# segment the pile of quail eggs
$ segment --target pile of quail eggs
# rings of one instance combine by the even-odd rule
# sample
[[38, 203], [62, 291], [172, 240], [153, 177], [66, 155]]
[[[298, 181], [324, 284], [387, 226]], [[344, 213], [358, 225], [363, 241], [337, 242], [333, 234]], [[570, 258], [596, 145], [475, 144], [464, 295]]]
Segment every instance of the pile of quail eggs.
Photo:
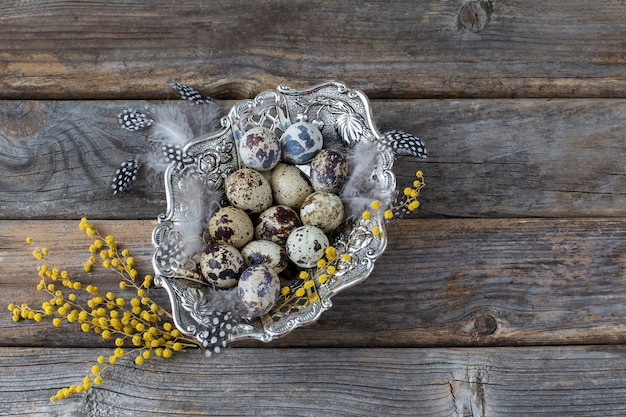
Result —
[[[299, 121], [288, 127], [280, 137], [267, 127], [254, 127], [245, 132], [238, 142], [239, 157], [244, 167], [229, 175], [225, 182], [225, 196], [230, 204], [221, 208], [210, 218], [207, 233], [210, 242], [201, 255], [200, 269], [204, 279], [218, 289], [235, 288], [250, 317], [259, 317], [270, 311], [280, 296], [281, 281], [280, 275], [290, 264], [302, 269], [314, 267], [329, 245], [328, 235], [344, 221], [344, 206], [338, 194], [348, 177], [348, 163], [344, 155], [337, 151], [323, 148], [324, 142], [322, 134], [314, 123]], [[310, 175], [306, 175], [297, 165], [310, 164]]]

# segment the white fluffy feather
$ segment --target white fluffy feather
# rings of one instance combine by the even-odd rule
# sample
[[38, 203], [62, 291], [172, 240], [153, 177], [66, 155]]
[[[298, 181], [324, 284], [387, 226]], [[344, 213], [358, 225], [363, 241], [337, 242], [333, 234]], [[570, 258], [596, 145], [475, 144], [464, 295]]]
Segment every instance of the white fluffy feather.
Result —
[[219, 290], [209, 287], [206, 291], [212, 307], [215, 311], [229, 312], [233, 315], [233, 319], [237, 320], [248, 315], [248, 312], [246, 308], [243, 304], [236, 288], [224, 290]]
[[195, 137], [219, 130], [222, 111], [217, 103], [210, 102], [200, 105], [176, 104], [169, 103], [154, 108], [154, 120], [148, 135], [149, 147], [140, 157], [141, 162], [148, 170], [150, 175], [154, 176], [153, 180], [164, 173], [171, 162], [162, 153], [162, 145], [178, 146], [182, 148]]
[[209, 101], [199, 105], [192, 105], [186, 106], [185, 113], [187, 117], [189, 125], [195, 137], [216, 131], [221, 127], [221, 118], [223, 114], [222, 108], [215, 101]]
[[174, 145], [178, 145], [183, 146], [191, 140], [194, 136], [187, 117], [183, 108], [179, 105], [169, 103], [162, 106], [157, 107], [154, 112], [154, 120], [148, 138], [150, 141]]
[[141, 163], [147, 170], [146, 175], [150, 182], [162, 181], [161, 177], [170, 163], [163, 158], [159, 144], [153, 143], [147, 149], [147, 150], [138, 156]]
[[395, 191], [387, 189], [377, 178], [373, 176], [374, 168], [378, 163], [378, 155], [379, 149], [376, 143], [363, 141], [357, 143], [352, 149], [350, 153], [347, 157], [350, 170], [349, 177], [340, 194], [341, 199], [344, 203], [347, 217], [352, 218], [360, 216], [363, 211], [367, 210], [372, 201], [379, 200], [384, 206], [388, 205], [392, 198]]
[[222, 198], [222, 191], [210, 185], [198, 177], [186, 177], [177, 193], [178, 200], [183, 208], [184, 219], [179, 222], [178, 231], [180, 234], [183, 244], [182, 253], [184, 257], [190, 258], [195, 254], [203, 250], [205, 244], [202, 238], [202, 234], [207, 226], [209, 218], [215, 213], [220, 206], [220, 202]]

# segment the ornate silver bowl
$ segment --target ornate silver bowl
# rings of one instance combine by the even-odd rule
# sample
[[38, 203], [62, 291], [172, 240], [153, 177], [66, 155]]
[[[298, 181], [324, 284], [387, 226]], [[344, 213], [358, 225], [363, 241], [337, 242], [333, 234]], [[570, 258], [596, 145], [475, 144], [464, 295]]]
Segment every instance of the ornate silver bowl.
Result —
[[[314, 322], [323, 312], [332, 306], [331, 298], [339, 292], [362, 281], [369, 276], [386, 246], [385, 220], [377, 216], [366, 220], [358, 216], [346, 221], [329, 238], [338, 255], [336, 273], [323, 283], [315, 286], [319, 299], [313, 302], [308, 298], [294, 295], [295, 291], [283, 297], [269, 313], [257, 319], [246, 319], [225, 323], [224, 311], [215, 311], [211, 304], [212, 289], [208, 284], [180, 272], [190, 260], [181, 255], [186, 242], [181, 239], [180, 225], [191, 220], [187, 218], [188, 207], [181, 203], [180, 197], [187, 179], [194, 178], [210, 187], [222, 187], [226, 176], [241, 167], [237, 153], [237, 141], [247, 129], [257, 126], [265, 126], [280, 134], [293, 122], [304, 119], [315, 120], [324, 136], [325, 147], [341, 147], [348, 150], [360, 142], [379, 143], [375, 166], [371, 166], [371, 179], [387, 190], [395, 190], [396, 182], [392, 169], [394, 158], [392, 150], [383, 144], [384, 138], [375, 127], [368, 98], [362, 92], [350, 89], [340, 82], [330, 81], [305, 89], [295, 90], [282, 85], [273, 90], [262, 92], [255, 99], [238, 102], [222, 120], [222, 129], [214, 133], [195, 139], [183, 149], [194, 160], [192, 164], [172, 164], [165, 173], [167, 213], [158, 217], [158, 223], [153, 232], [155, 282], [166, 290], [169, 295], [175, 324], [181, 332], [195, 337], [206, 347], [245, 338], [252, 338], [267, 342], [284, 335], [298, 327]], [[306, 270], [313, 279], [326, 271], [317, 268]], [[303, 284], [297, 278], [285, 282], [294, 290]], [[299, 166], [307, 174], [308, 166]], [[341, 260], [341, 254], [349, 254]]]

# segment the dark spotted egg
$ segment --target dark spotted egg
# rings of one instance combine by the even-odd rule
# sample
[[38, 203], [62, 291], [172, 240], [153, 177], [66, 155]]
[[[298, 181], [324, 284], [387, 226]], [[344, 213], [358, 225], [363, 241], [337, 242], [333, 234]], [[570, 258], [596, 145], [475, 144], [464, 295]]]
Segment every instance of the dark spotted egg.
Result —
[[237, 292], [250, 317], [258, 317], [267, 313], [275, 304], [280, 294], [280, 281], [278, 275], [273, 269], [266, 265], [261, 264], [249, 267], [243, 271], [238, 283]]
[[254, 240], [246, 245], [241, 251], [242, 256], [245, 264], [248, 266], [263, 264], [270, 266], [276, 273], [280, 273], [287, 267], [289, 259], [284, 248], [277, 244], [268, 240]]
[[279, 161], [281, 157], [281, 146], [279, 138], [275, 135], [273, 131], [265, 127], [254, 127], [245, 133], [239, 142], [239, 156], [246, 167], [261, 171], [266, 171], [272, 169]]
[[290, 235], [286, 243], [286, 251], [291, 261], [301, 268], [310, 268], [316, 266], [318, 260], [322, 258], [326, 249], [329, 245], [329, 240], [322, 230], [314, 226], [305, 225], [294, 230]]
[[213, 242], [234, 246], [236, 248], [240, 248], [252, 240], [254, 232], [253, 224], [250, 218], [243, 210], [230, 206], [220, 208], [209, 220], [208, 229], [208, 234]]
[[236, 248], [228, 245], [209, 244], [202, 253], [200, 259], [200, 267], [203, 277], [210, 283], [221, 289], [227, 289], [235, 286], [244, 268], [244, 261], [242, 256]]
[[321, 191], [338, 194], [347, 180], [349, 175], [349, 169], [348, 162], [345, 156], [339, 152], [331, 149], [323, 149], [312, 160], [310, 166], [310, 173], [311, 183], [315, 191]]
[[279, 245], [284, 245], [292, 231], [296, 228], [302, 225], [301, 221], [296, 211], [286, 206], [278, 205], [269, 208], [260, 214], [255, 230], [255, 238], [261, 240], [266, 240], [271, 241]]
[[315, 124], [304, 122], [296, 122], [287, 128], [280, 139], [282, 146], [282, 160], [290, 164], [304, 164], [310, 162], [313, 158], [323, 147], [323, 138], [322, 134]]

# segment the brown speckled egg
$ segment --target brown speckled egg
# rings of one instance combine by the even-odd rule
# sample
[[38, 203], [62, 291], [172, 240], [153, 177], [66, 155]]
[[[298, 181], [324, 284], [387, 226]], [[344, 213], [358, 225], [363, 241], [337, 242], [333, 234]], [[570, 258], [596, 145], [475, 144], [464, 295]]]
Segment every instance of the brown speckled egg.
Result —
[[300, 267], [305, 268], [309, 268], [314, 267], [324, 254], [325, 250], [329, 245], [329, 240], [322, 230], [314, 226], [309, 226], [305, 225], [294, 230], [289, 237], [286, 244], [286, 250], [290, 260]]
[[214, 242], [233, 246], [239, 249], [252, 240], [254, 231], [252, 222], [248, 215], [243, 210], [230, 206], [220, 208], [210, 219], [208, 227], [208, 232], [209, 236]]
[[284, 205], [296, 209], [298, 209], [305, 198], [314, 191], [312, 186], [307, 176], [299, 169], [296, 166], [279, 163], [272, 172], [271, 181], [271, 186], [273, 193], [275, 203], [279, 205]]
[[244, 269], [244, 261], [242, 256], [236, 248], [228, 245], [210, 244], [205, 249], [201, 255], [200, 262], [200, 267], [202, 274], [207, 281], [220, 289], [225, 289], [233, 287], [237, 284], [239, 278]]
[[275, 135], [273, 131], [265, 127], [256, 127], [247, 131], [239, 141], [239, 154], [242, 161], [246, 167], [261, 171], [266, 171], [271, 169], [279, 162], [281, 155], [281, 148], [280, 139]]
[[255, 229], [255, 238], [261, 240], [268, 240], [280, 245], [284, 245], [292, 231], [296, 228], [302, 225], [298, 215], [294, 210], [286, 206], [278, 205], [280, 206], [272, 206], [259, 215], [258, 223]]
[[272, 202], [272, 190], [269, 181], [260, 173], [252, 169], [244, 168], [234, 172], [226, 178], [225, 189], [226, 197], [232, 205], [249, 213], [259, 213], [268, 208]]
[[244, 270], [239, 280], [237, 290], [239, 296], [243, 304], [247, 309], [250, 317], [258, 317], [267, 313], [275, 304], [280, 294], [280, 280], [277, 273], [273, 269], [266, 265], [254, 265]]
[[331, 149], [323, 149], [312, 160], [310, 166], [310, 171], [311, 183], [315, 191], [323, 191], [331, 193], [338, 194], [347, 180], [349, 173], [349, 169], [347, 160], [343, 154]]
[[249, 243], [242, 249], [241, 253], [243, 257], [244, 263], [248, 266], [263, 264], [270, 266], [277, 274], [281, 272], [288, 266], [288, 257], [284, 248], [273, 242], [266, 240], [256, 240]]
[[308, 196], [303, 202], [300, 211], [300, 217], [303, 224], [308, 225], [315, 226], [327, 233], [335, 229], [340, 225], [344, 218], [344, 207], [342, 201], [337, 195], [322, 191], [318, 191]]

